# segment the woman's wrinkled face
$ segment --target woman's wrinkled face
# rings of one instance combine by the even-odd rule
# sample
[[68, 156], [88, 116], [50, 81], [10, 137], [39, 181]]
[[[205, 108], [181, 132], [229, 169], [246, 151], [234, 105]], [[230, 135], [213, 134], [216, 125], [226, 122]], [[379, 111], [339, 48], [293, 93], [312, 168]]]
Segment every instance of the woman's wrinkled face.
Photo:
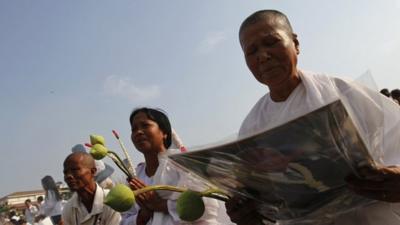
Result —
[[167, 137], [156, 122], [148, 118], [148, 116], [143, 112], [138, 112], [134, 117], [131, 123], [131, 139], [134, 145], [138, 150], [144, 154], [149, 153], [157, 153], [165, 151], [164, 141]]
[[243, 29], [240, 35], [240, 41], [248, 67], [258, 81], [266, 85], [271, 88], [281, 85], [290, 79], [293, 79], [297, 73], [297, 56], [299, 53], [299, 44], [296, 35], [289, 33], [277, 22], [270, 20], [261, 20], [253, 24], [249, 25]]

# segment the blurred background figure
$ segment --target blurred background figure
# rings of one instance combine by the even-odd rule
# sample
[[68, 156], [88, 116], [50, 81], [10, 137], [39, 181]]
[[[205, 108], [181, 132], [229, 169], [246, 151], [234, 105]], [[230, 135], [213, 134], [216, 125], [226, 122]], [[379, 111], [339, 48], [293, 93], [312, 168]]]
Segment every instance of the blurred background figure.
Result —
[[399, 105], [400, 101], [400, 89], [395, 89], [391, 91], [390, 94], [394, 101], [395, 100]]
[[26, 199], [28, 200], [25, 200], [25, 205], [26, 207], [24, 211], [25, 218], [26, 222], [30, 225], [32, 225], [34, 224], [34, 220], [37, 215], [38, 215], [39, 211], [38, 207], [35, 205], [33, 205], [30, 199]]
[[389, 90], [386, 88], [383, 89], [382, 90], [381, 88], [380, 93], [386, 96], [387, 97], [391, 97]]
[[61, 216], [63, 205], [61, 196], [54, 180], [51, 176], [47, 175], [41, 180], [43, 189], [45, 190], [45, 198], [40, 210], [40, 217], [44, 218], [48, 216], [50, 219], [53, 225], [56, 225], [61, 224]]
[[9, 217], [9, 221], [12, 223], [10, 224], [19, 225], [19, 222], [20, 218], [14, 210], [12, 210], [11, 212], [10, 210], [8, 217]]
[[43, 196], [41, 196], [37, 197], [37, 198], [35, 206], [38, 208], [39, 212], [40, 212], [41, 209], [43, 204], [44, 204], [44, 200]]

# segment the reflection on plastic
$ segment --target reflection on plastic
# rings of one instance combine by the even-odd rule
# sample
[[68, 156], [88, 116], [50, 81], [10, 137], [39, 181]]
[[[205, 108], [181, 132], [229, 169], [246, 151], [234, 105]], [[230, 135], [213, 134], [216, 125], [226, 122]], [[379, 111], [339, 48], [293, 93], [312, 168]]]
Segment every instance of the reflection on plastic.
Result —
[[356, 168], [367, 165], [374, 166], [373, 161], [349, 114], [341, 101], [337, 100], [312, 112], [274, 128], [246, 138], [226, 144], [201, 150], [170, 156], [175, 165], [196, 174], [222, 189], [227, 191], [233, 195], [240, 195], [246, 198], [252, 199], [258, 203], [259, 212], [266, 217], [275, 220], [284, 220], [293, 223], [300, 224], [309, 220], [314, 222], [321, 221], [371, 201], [357, 196], [346, 190], [344, 178], [351, 173], [356, 173]]

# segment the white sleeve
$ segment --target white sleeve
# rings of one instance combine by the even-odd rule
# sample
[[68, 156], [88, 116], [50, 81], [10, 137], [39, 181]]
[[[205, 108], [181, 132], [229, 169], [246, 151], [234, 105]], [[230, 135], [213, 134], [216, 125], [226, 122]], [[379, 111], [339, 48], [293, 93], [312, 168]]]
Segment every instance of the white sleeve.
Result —
[[138, 213], [138, 209], [134, 208], [136, 207], [134, 205], [131, 209], [123, 213], [121, 213], [121, 220], [120, 225], [136, 225], [136, 221]]
[[71, 219], [72, 212], [70, 207], [64, 207], [64, 208], [62, 212], [62, 220], [64, 225], [73, 225], [70, 219]]
[[111, 213], [107, 216], [107, 220], [106, 220], [105, 224], [110, 225], [117, 225], [121, 223], [121, 216], [119, 212], [112, 210], [111, 209]]
[[41, 213], [47, 216], [51, 216], [50, 215], [57, 203], [56, 195], [55, 195], [54, 191], [49, 190], [47, 198], [46, 198], [44, 203], [41, 208]]
[[337, 79], [335, 81], [341, 93], [341, 99], [349, 111], [367, 146], [373, 159], [380, 164], [387, 165], [400, 165], [400, 157], [398, 149], [400, 145], [400, 107], [395, 103], [385, 96], [376, 91], [370, 89], [354, 82], [347, 82]]

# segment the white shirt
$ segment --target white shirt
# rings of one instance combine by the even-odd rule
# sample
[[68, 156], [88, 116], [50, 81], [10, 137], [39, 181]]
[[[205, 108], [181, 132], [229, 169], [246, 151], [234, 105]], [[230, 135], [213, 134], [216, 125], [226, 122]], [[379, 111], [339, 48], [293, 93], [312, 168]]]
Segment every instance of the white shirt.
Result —
[[[342, 101], [353, 120], [369, 150], [370, 154], [377, 163], [383, 165], [400, 165], [400, 154], [398, 151], [400, 144], [400, 107], [388, 98], [382, 95], [378, 91], [374, 91], [353, 82], [316, 73], [300, 71], [299, 75], [302, 81], [290, 95], [287, 100], [280, 102], [274, 102], [270, 97], [269, 93], [262, 97], [255, 105], [242, 123], [239, 133], [240, 138], [247, 137], [283, 124], [291, 120], [323, 106], [338, 99]], [[377, 202], [367, 206], [360, 207], [348, 213], [341, 215], [334, 220], [333, 224], [347, 225], [348, 224], [372, 225], [376, 224], [389, 225], [400, 224], [400, 203]]]
[[30, 205], [29, 208], [26, 208], [24, 214], [25, 214], [25, 218], [28, 223], [32, 224], [34, 222], [34, 218], [38, 213], [39, 212], [38, 208], [34, 205]]
[[64, 207], [62, 214], [62, 218], [65, 225], [118, 225], [121, 219], [120, 214], [112, 209], [108, 206], [103, 203], [105, 197], [108, 193], [108, 190], [103, 189], [98, 185], [96, 183], [96, 190], [92, 208], [91, 212], [88, 212], [86, 208], [79, 198], [78, 194], [75, 192], [71, 198]]
[[61, 215], [62, 209], [63, 207], [62, 202], [61, 200], [57, 200], [56, 195], [56, 193], [52, 190], [48, 190], [48, 193], [43, 204], [40, 207], [40, 213], [50, 217], [53, 216]]
[[[188, 222], [180, 220], [176, 210], [176, 201], [180, 194], [178, 193], [167, 191], [157, 191], [161, 198], [167, 199], [168, 214], [160, 212], [154, 212], [153, 217], [146, 225], [178, 225], [189, 224], [204, 225], [208, 224], [219, 225], [223, 225], [232, 224], [229, 222], [221, 222], [225, 220], [230, 221], [225, 212], [225, 208], [222, 202], [209, 198], [203, 198], [205, 205], [205, 212], [203, 216], [194, 222]], [[190, 187], [191, 189], [199, 191], [204, 189], [205, 187], [201, 185], [199, 181], [192, 178], [186, 174], [179, 171], [172, 165], [168, 163], [167, 155], [173, 152], [178, 154], [178, 150], [169, 149], [166, 153], [159, 154], [159, 166], [154, 176], [148, 177], [145, 172], [146, 164], [142, 163], [137, 166], [136, 170], [138, 178], [148, 185], [163, 184], [184, 187]], [[135, 204], [135, 206], [130, 210], [124, 213], [122, 217], [121, 225], [136, 225], [136, 220], [140, 207], [139, 205]], [[223, 206], [223, 213], [219, 212]]]

